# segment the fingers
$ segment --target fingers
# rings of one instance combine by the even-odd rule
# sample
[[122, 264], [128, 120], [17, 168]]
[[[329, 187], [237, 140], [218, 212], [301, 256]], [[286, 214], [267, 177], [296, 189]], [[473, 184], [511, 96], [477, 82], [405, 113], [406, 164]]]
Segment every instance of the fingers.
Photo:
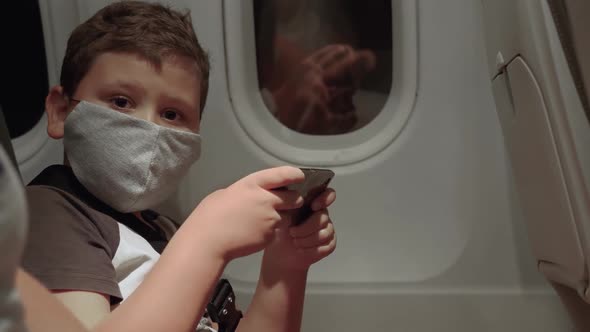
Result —
[[313, 72], [304, 73], [305, 79], [294, 82], [289, 82], [285, 87], [278, 90], [274, 95], [275, 100], [277, 107], [277, 119], [286, 126], [296, 131], [302, 121], [306, 123], [307, 119], [301, 120], [303, 118], [307, 118], [309, 114], [314, 114], [318, 109], [322, 110], [325, 109], [329, 98], [329, 92], [323, 81], [321, 73]]
[[321, 65], [326, 63], [331, 58], [341, 53], [346, 52], [346, 48], [350, 48], [346, 45], [342, 44], [331, 44], [324, 47], [314, 52], [308, 59], [312, 60], [313, 62]]
[[374, 70], [378, 61], [374, 52], [370, 50], [360, 50], [356, 52], [355, 61], [351, 66], [350, 71], [355, 85], [358, 85], [363, 78], [368, 73]]
[[320, 246], [328, 244], [333, 239], [335, 234], [334, 227], [332, 223], [328, 223], [325, 228], [319, 230], [315, 232], [308, 236], [300, 238], [294, 238], [294, 242], [296, 246], [301, 249], [311, 248]]
[[311, 59], [321, 67], [321, 68], [326, 69], [335, 64], [344, 61], [350, 61], [352, 56], [354, 55], [353, 49], [347, 45], [329, 45], [311, 56]]
[[323, 69], [318, 65], [307, 61], [302, 68], [304, 70], [302, 79], [297, 81], [298, 85], [291, 87], [297, 89], [296, 91], [292, 91], [291, 93], [295, 93], [300, 98], [295, 98], [295, 101], [306, 104], [298, 107], [313, 105], [320, 103], [327, 103], [330, 97], [328, 89], [324, 82], [324, 78]]
[[321, 70], [318, 72], [316, 72], [314, 76], [309, 78], [309, 82], [310, 92], [312, 92], [311, 96], [316, 98], [310, 98], [314, 105], [320, 104], [324, 104], [328, 102], [330, 98], [330, 94], [328, 88], [324, 83], [323, 76]]
[[356, 61], [357, 65], [357, 69], [363, 71], [361, 72], [366, 73], [371, 71], [375, 69], [377, 63], [377, 59], [375, 53], [371, 50], [360, 50], [356, 52], [358, 56]]
[[318, 211], [324, 209], [325, 209], [331, 205], [336, 199], [336, 194], [335, 190], [331, 188], [328, 188], [323, 192], [312, 202], [311, 207], [313, 211]]
[[288, 232], [289, 228], [292, 223], [293, 214], [292, 211], [286, 211], [284, 210], [279, 212], [280, 218], [280, 223], [278, 227], [283, 229], [283, 231]]
[[255, 185], [268, 190], [274, 189], [301, 182], [304, 180], [304, 173], [299, 168], [288, 166], [277, 167], [263, 170], [253, 173], [239, 181], [249, 184]]
[[353, 67], [358, 60], [359, 56], [356, 51], [349, 46], [342, 46], [344, 45], [338, 47], [332, 52], [323, 57], [318, 64], [323, 69], [324, 79], [327, 82], [345, 79], [350, 76]]
[[351, 47], [347, 45], [339, 45], [329, 45], [321, 49], [307, 59], [318, 65], [322, 69], [323, 77], [326, 82], [337, 81], [351, 77], [357, 80], [375, 68], [376, 64], [376, 56], [372, 50], [355, 50]]
[[276, 200], [273, 205], [274, 208], [278, 210], [289, 210], [298, 208], [302, 206], [304, 202], [304, 198], [295, 190], [273, 190], [269, 192], [274, 196]]
[[330, 116], [329, 109], [326, 104], [322, 103], [318, 103], [313, 107], [308, 107], [300, 114], [298, 119], [293, 128], [294, 129], [300, 132], [311, 134], [313, 134], [324, 129], [327, 123]]
[[329, 217], [327, 210], [322, 210], [315, 213], [309, 218], [307, 222], [299, 226], [290, 228], [289, 232], [293, 240], [294, 244], [302, 253], [315, 255], [326, 256], [333, 252], [336, 246], [336, 239], [334, 226]]
[[358, 58], [357, 54], [349, 45], [343, 45], [337, 44], [335, 45], [329, 45], [321, 49], [310, 56], [306, 61], [317, 65], [320, 70], [321, 68], [322, 77], [323, 81], [328, 82], [344, 79], [350, 76], [352, 68]]
[[313, 255], [317, 256], [324, 257], [329, 255], [335, 250], [337, 241], [335, 235], [330, 241], [330, 242], [324, 245], [314, 247], [304, 248], [298, 249], [305, 255]]
[[292, 227], [289, 230], [290, 235], [294, 238], [304, 238], [309, 236], [327, 227], [327, 225], [331, 223], [331, 221], [327, 210], [322, 210], [314, 213], [308, 218], [305, 222], [298, 226]]

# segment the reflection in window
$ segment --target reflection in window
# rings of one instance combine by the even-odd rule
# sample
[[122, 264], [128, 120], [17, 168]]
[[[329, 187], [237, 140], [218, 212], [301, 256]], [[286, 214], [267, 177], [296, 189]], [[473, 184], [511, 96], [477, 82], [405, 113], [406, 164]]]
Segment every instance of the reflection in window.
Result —
[[391, 0], [254, 0], [257, 65], [259, 87], [267, 107], [282, 124], [298, 132], [315, 135], [334, 135], [348, 133], [361, 128], [375, 118], [382, 109], [391, 88], [392, 76], [392, 41]]

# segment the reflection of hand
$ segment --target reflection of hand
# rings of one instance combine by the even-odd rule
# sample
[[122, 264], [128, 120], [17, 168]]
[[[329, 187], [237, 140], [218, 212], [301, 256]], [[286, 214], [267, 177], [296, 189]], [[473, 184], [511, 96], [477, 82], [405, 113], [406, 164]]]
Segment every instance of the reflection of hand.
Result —
[[307, 221], [298, 226], [289, 227], [287, 223], [281, 223], [281, 226], [277, 228], [274, 241], [265, 249], [264, 260], [266, 264], [270, 264], [274, 268], [282, 271], [295, 270], [307, 270], [311, 265], [329, 255], [335, 250], [336, 244], [336, 239], [334, 226], [329, 216], [327, 208], [335, 201], [336, 196], [334, 190], [328, 189], [313, 201], [312, 205], [313, 213]]
[[209, 195], [200, 203], [187, 220], [195, 224], [198, 230], [206, 235], [207, 247], [212, 249], [215, 255], [227, 262], [231, 259], [248, 255], [264, 249], [274, 237], [275, 230], [283, 221], [280, 212], [301, 206], [303, 199], [297, 192], [289, 190], [271, 190], [281, 187], [300, 182], [304, 179], [304, 174], [300, 169], [286, 166], [264, 170], [248, 175], [225, 189], [219, 190]]
[[303, 114], [308, 110], [312, 110], [323, 113], [327, 111], [327, 105], [329, 101], [329, 92], [323, 80], [323, 71], [320, 65], [314, 62], [311, 58], [307, 58], [294, 69], [291, 75], [281, 86], [278, 90], [273, 93], [275, 104], [277, 108], [277, 116], [280, 122], [292, 129], [300, 131], [308, 125], [305, 123], [300, 123]]
[[[322, 57], [323, 61], [323, 67], [325, 72], [324, 77], [325, 82], [329, 85], [347, 85], [350, 87], [357, 88], [361, 80], [366, 74], [374, 69], [376, 64], [376, 57], [372, 51], [368, 50], [354, 50], [348, 46], [340, 45], [340, 50], [328, 50], [326, 55]], [[331, 45], [317, 51], [319, 56], [329, 48], [337, 45]]]
[[288, 127], [301, 132], [310, 134], [321, 133], [327, 130], [338, 132], [347, 132], [356, 122], [355, 110], [352, 98], [363, 76], [375, 67], [375, 57], [372, 51], [367, 50], [355, 51], [349, 45], [335, 45], [327, 46], [315, 52], [304, 60], [293, 70], [291, 75], [273, 95], [277, 109], [277, 118]]

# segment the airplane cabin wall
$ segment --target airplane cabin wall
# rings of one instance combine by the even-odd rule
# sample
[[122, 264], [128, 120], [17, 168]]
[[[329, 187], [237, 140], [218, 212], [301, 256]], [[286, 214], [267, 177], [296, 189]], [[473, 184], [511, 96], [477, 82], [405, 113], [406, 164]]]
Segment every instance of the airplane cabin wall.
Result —
[[[415, 59], [394, 60], [393, 76], [404, 72], [403, 80], [393, 81], [400, 85], [416, 83], [410, 103], [400, 104], [393, 95], [382, 112], [400, 123], [396, 133], [365, 133], [363, 144], [350, 137], [341, 137], [351, 151], [371, 148], [372, 137], [387, 135], [392, 139], [378, 151], [366, 154], [359, 160], [340, 165], [337, 158], [326, 161], [337, 174], [332, 184], [339, 196], [331, 211], [338, 235], [338, 248], [333, 254], [310, 270], [303, 331], [349, 331], [361, 329], [376, 329], [393, 331], [564, 331], [569, 324], [559, 302], [538, 272], [532, 257], [515, 195], [487, 72], [479, 0], [393, 0], [394, 8], [414, 8], [415, 16], [394, 32], [394, 49], [400, 39], [414, 49]], [[246, 47], [254, 48], [253, 41], [244, 39], [239, 28], [226, 20], [242, 3], [213, 0], [178, 0], [168, 2], [179, 8], [189, 8], [198, 37], [210, 54], [212, 66], [209, 95], [202, 124], [203, 154], [178, 191], [161, 209], [181, 221], [199, 201], [213, 190], [224, 187], [250, 172], [275, 165], [296, 164], [299, 156], [280, 155], [262, 146], [243, 119], [260, 115], [252, 107], [261, 96], [236, 95], [248, 89], [236, 85], [257, 83], [247, 67], [247, 53], [241, 60], [229, 51], [239, 49], [227, 43], [240, 41]], [[46, 36], [50, 84], [56, 84], [69, 30], [110, 1], [59, 0], [41, 3]], [[255, 255], [233, 261], [225, 272], [237, 291], [240, 304], [246, 306], [256, 283], [260, 255]], [[42, 121], [30, 134], [40, 137], [32, 160], [19, 163], [26, 180], [47, 164], [59, 162], [63, 149], [60, 142], [44, 140]], [[282, 133], [282, 140], [297, 146], [314, 143], [314, 139]], [[317, 146], [328, 146], [338, 139], [317, 137]], [[28, 145], [16, 140], [17, 154], [25, 153]], [[417, 65], [414, 73], [404, 66]], [[414, 43], [407, 35], [416, 32]], [[398, 114], [406, 114], [404, 119], [394, 118]], [[394, 54], [413, 54], [396, 50]], [[408, 109], [394, 109], [400, 105]]]

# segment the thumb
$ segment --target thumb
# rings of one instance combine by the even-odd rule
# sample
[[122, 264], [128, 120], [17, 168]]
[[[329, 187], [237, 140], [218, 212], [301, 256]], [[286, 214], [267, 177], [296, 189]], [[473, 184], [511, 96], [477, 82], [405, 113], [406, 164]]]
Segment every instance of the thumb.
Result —
[[286, 186], [292, 184], [302, 182], [305, 177], [303, 172], [298, 168], [290, 166], [283, 166], [262, 170], [251, 174], [240, 180], [250, 184], [256, 185], [264, 189], [270, 190]]

